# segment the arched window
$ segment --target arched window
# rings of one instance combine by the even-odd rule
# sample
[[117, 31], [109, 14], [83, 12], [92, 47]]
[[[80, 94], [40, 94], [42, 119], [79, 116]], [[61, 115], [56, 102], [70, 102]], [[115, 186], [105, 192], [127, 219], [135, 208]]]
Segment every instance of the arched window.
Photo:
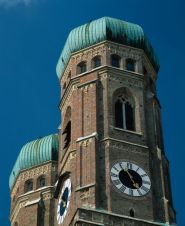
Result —
[[16, 222], [15, 221], [14, 226], [18, 226], [18, 222]]
[[96, 68], [101, 66], [101, 57], [99, 56], [95, 56], [92, 60], [92, 68]]
[[46, 186], [46, 180], [44, 176], [43, 175], [41, 176], [37, 179], [37, 188], [40, 188]]
[[68, 147], [71, 141], [71, 122], [70, 120], [67, 124], [63, 133], [64, 136], [65, 134], [65, 137], [63, 147], [64, 149]]
[[120, 63], [121, 57], [115, 54], [111, 55], [111, 65], [114, 67], [120, 68]]
[[63, 129], [62, 138], [62, 143], [63, 149], [69, 148], [67, 147], [70, 145], [71, 141], [71, 107], [69, 106], [66, 111], [65, 116], [63, 122], [63, 127], [62, 125]]
[[81, 62], [77, 65], [77, 73], [79, 74], [83, 73], [87, 71], [87, 66], [85, 61]]
[[116, 100], [115, 105], [115, 126], [122, 129], [134, 131], [135, 130], [134, 115], [134, 109], [133, 102], [130, 98], [125, 95], [119, 95]]
[[63, 86], [63, 92], [66, 88], [66, 81]]
[[127, 59], [126, 60], [126, 70], [131, 71], [133, 71], [134, 73], [135, 69], [135, 61], [133, 59], [129, 58]]
[[26, 181], [25, 184], [24, 189], [25, 193], [33, 190], [33, 181], [30, 179]]
[[133, 209], [130, 209], [129, 214], [130, 212], [130, 217], [134, 217], [135, 215], [135, 213]]

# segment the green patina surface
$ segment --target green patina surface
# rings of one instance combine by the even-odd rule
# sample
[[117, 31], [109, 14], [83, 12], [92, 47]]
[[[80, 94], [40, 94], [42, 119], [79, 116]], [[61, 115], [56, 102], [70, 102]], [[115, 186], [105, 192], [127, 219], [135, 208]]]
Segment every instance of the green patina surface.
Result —
[[144, 50], [154, 67], [157, 72], [159, 69], [159, 62], [157, 57], [142, 28], [138, 25], [131, 23], [126, 22], [121, 20], [108, 17], [104, 17], [99, 19], [98, 19], [76, 28], [71, 31], [67, 39], [56, 67], [57, 74], [59, 79], [60, 79], [70, 58], [71, 54], [82, 49], [106, 40], [107, 40], [134, 47]]
[[27, 169], [37, 165], [39, 165], [45, 162], [52, 160], [57, 160], [58, 158], [59, 141], [58, 136], [57, 134], [54, 134], [32, 141], [28, 143], [23, 146], [17, 159], [9, 178], [9, 185], [10, 189], [12, 189], [16, 179], [18, 176], [21, 170]]

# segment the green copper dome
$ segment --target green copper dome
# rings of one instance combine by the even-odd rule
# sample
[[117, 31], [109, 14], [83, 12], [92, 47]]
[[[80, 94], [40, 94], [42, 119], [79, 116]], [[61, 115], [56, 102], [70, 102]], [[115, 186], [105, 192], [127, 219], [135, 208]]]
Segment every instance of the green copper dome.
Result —
[[58, 136], [57, 134], [53, 134], [30, 142], [26, 144], [23, 146], [17, 159], [9, 178], [9, 186], [11, 190], [21, 170], [27, 169], [34, 166], [39, 165], [45, 162], [52, 160], [56, 160], [58, 159], [58, 155], [59, 143]]
[[159, 62], [157, 57], [154, 52], [154, 51], [147, 38], [142, 28], [138, 25], [120, 20], [108, 17], [105, 17], [98, 19], [76, 28], [71, 31], [67, 39], [63, 49], [61, 55], [57, 64], [57, 68], [56, 69], [59, 80], [70, 58], [71, 54], [82, 49], [98, 43], [107, 40], [138, 48], [144, 50], [154, 67], [157, 72], [159, 69]]

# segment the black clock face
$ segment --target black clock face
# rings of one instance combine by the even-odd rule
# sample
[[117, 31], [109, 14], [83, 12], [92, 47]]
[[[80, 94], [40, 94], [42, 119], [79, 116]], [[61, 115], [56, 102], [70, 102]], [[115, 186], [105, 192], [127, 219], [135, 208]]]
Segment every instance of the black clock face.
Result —
[[133, 196], [142, 196], [148, 193], [150, 189], [151, 185], [150, 179], [146, 172], [140, 167], [135, 164], [128, 162], [123, 161], [115, 164], [111, 169], [111, 180], [118, 190], [128, 195]]
[[57, 218], [58, 224], [62, 224], [63, 221], [65, 217], [66, 216], [70, 201], [71, 193], [71, 182], [69, 178], [64, 182], [61, 192], [61, 193], [58, 204], [57, 213]]

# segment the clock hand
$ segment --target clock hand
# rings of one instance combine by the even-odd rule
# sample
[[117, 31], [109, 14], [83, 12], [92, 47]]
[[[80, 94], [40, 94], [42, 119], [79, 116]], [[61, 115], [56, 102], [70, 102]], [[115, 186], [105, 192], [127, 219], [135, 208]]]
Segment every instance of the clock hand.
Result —
[[67, 204], [67, 200], [66, 200], [62, 198], [63, 207], [65, 208]]
[[124, 171], [128, 174], [131, 181], [132, 181], [133, 185], [135, 188], [139, 188], [139, 187], [138, 183], [134, 183], [136, 182], [134, 181], [132, 175], [129, 173], [128, 168], [125, 168]]

